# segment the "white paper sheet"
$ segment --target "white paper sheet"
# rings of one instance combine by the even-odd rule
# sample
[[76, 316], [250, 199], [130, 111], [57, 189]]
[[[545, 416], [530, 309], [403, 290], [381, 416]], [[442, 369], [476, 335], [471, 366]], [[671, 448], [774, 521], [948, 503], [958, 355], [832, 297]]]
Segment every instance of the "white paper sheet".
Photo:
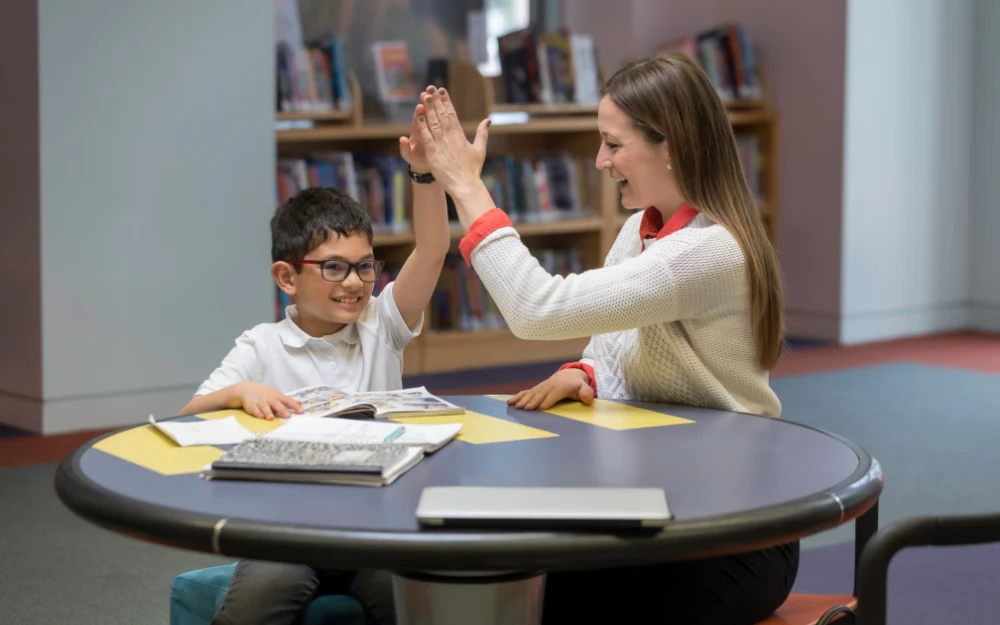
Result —
[[235, 416], [231, 416], [221, 419], [204, 420], [181, 422], [174, 420], [157, 422], [152, 414], [149, 418], [150, 424], [165, 434], [181, 446], [208, 445], [224, 445], [235, 444], [251, 438], [255, 435], [241, 425]]

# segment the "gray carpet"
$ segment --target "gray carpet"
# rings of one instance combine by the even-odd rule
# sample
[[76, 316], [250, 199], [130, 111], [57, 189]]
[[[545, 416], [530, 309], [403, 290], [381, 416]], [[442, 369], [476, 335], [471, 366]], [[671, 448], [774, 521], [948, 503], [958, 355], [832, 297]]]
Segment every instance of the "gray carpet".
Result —
[[52, 487], [55, 464], [3, 469], [0, 473], [0, 618], [0, 625], [126, 625], [167, 624], [169, 588], [173, 576], [187, 570], [232, 561], [132, 540], [95, 526], [79, 518], [62, 505]]
[[[895, 364], [776, 379], [773, 384], [784, 404], [784, 417], [841, 434], [863, 445], [884, 465], [886, 485], [881, 507], [882, 523], [913, 514], [967, 513], [1000, 509], [1000, 452], [1000, 380], [997, 376], [912, 364]], [[182, 571], [232, 561], [148, 544], [118, 536], [78, 519], [59, 502], [52, 488], [53, 465], [0, 469], [0, 625], [68, 623], [75, 625], [138, 625], [167, 623], [168, 588], [173, 577]], [[1000, 612], [1000, 596], [985, 597], [985, 590], [997, 588], [1000, 547], [914, 550], [901, 555], [890, 569], [890, 622], [909, 625], [954, 625], [995, 621], [987, 616]], [[851, 591], [852, 526], [847, 526], [808, 539], [796, 592], [842, 593]]]

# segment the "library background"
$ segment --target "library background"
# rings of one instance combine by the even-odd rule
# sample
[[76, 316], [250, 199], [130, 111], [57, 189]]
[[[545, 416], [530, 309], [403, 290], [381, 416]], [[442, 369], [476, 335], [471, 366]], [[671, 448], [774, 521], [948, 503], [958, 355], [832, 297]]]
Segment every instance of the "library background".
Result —
[[[550, 273], [565, 275], [599, 267], [629, 213], [623, 210], [613, 180], [593, 165], [598, 145], [596, 110], [604, 74], [593, 36], [561, 25], [562, 2], [441, 0], [431, 3], [395, 3], [394, 12], [379, 13], [365, 2], [337, 13], [323, 0], [278, 0], [276, 40], [276, 202], [310, 186], [331, 186], [346, 191], [368, 210], [376, 229], [376, 256], [389, 262], [379, 286], [391, 280], [412, 246], [410, 184], [398, 148], [398, 136], [409, 134], [409, 120], [419, 92], [428, 84], [447, 87], [471, 136], [480, 119], [491, 118], [489, 153], [482, 174], [498, 206], [505, 209], [534, 255]], [[587, 339], [538, 342], [515, 338], [474, 273], [456, 252], [461, 233], [453, 211], [453, 248], [425, 318], [424, 332], [404, 352], [405, 374], [414, 375], [579, 358]], [[647, 53], [678, 49], [698, 62], [712, 80], [729, 110], [747, 181], [758, 202], [760, 214], [776, 244], [779, 224], [777, 145], [779, 114], [769, 102], [765, 70], [755, 53], [752, 35], [738, 23], [730, 22], [666, 42]], [[288, 297], [276, 289], [275, 318], [283, 318]]]
[[[725, 101], [747, 180], [780, 260], [787, 288], [786, 320], [792, 344], [851, 345], [961, 330], [1000, 331], [1000, 250], [991, 236], [999, 229], [995, 85], [992, 0], [799, 3], [787, 0], [278, 0], [254, 4], [237, 0], [156, 2], [31, 0], [4, 4], [0, 18], [3, 79], [20, 94], [2, 104], [0, 162], [3, 286], [18, 302], [1, 308], [0, 409], [3, 425], [43, 435], [133, 425], [142, 416], [176, 414], [245, 330], [283, 315], [283, 303], [271, 278], [269, 219], [282, 199], [310, 184], [340, 186], [367, 208], [377, 228], [376, 253], [394, 272], [412, 247], [410, 186], [399, 161], [397, 137], [406, 133], [416, 93], [430, 82], [449, 87], [469, 131], [487, 115], [492, 121], [484, 178], [538, 260], [554, 274], [598, 268], [626, 217], [608, 174], [595, 170], [597, 94], [602, 81], [629, 59], [679, 49], [701, 64]], [[443, 271], [420, 336], [405, 350], [405, 381], [442, 392], [481, 389], [499, 380], [517, 387], [543, 379], [558, 363], [579, 358], [586, 341], [518, 341], [506, 327], [475, 275], [454, 254]]]

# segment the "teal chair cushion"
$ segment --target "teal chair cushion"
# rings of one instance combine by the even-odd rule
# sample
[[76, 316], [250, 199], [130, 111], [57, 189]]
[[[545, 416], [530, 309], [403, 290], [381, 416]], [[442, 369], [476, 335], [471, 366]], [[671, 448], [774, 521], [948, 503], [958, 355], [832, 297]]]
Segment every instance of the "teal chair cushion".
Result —
[[[231, 564], [190, 571], [177, 576], [172, 583], [170, 601], [170, 625], [208, 625], [221, 606], [236, 565]], [[309, 604], [300, 618], [296, 621], [296, 625], [370, 625], [361, 604], [352, 597], [344, 595], [324, 595], [316, 598]]]

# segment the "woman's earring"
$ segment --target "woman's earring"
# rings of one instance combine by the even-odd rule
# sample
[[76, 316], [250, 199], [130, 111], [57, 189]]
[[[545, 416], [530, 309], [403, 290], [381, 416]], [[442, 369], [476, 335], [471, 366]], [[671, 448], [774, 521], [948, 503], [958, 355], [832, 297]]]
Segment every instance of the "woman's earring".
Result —
[[672, 166], [670, 162], [667, 163], [667, 168], [668, 170], [672, 170]]

